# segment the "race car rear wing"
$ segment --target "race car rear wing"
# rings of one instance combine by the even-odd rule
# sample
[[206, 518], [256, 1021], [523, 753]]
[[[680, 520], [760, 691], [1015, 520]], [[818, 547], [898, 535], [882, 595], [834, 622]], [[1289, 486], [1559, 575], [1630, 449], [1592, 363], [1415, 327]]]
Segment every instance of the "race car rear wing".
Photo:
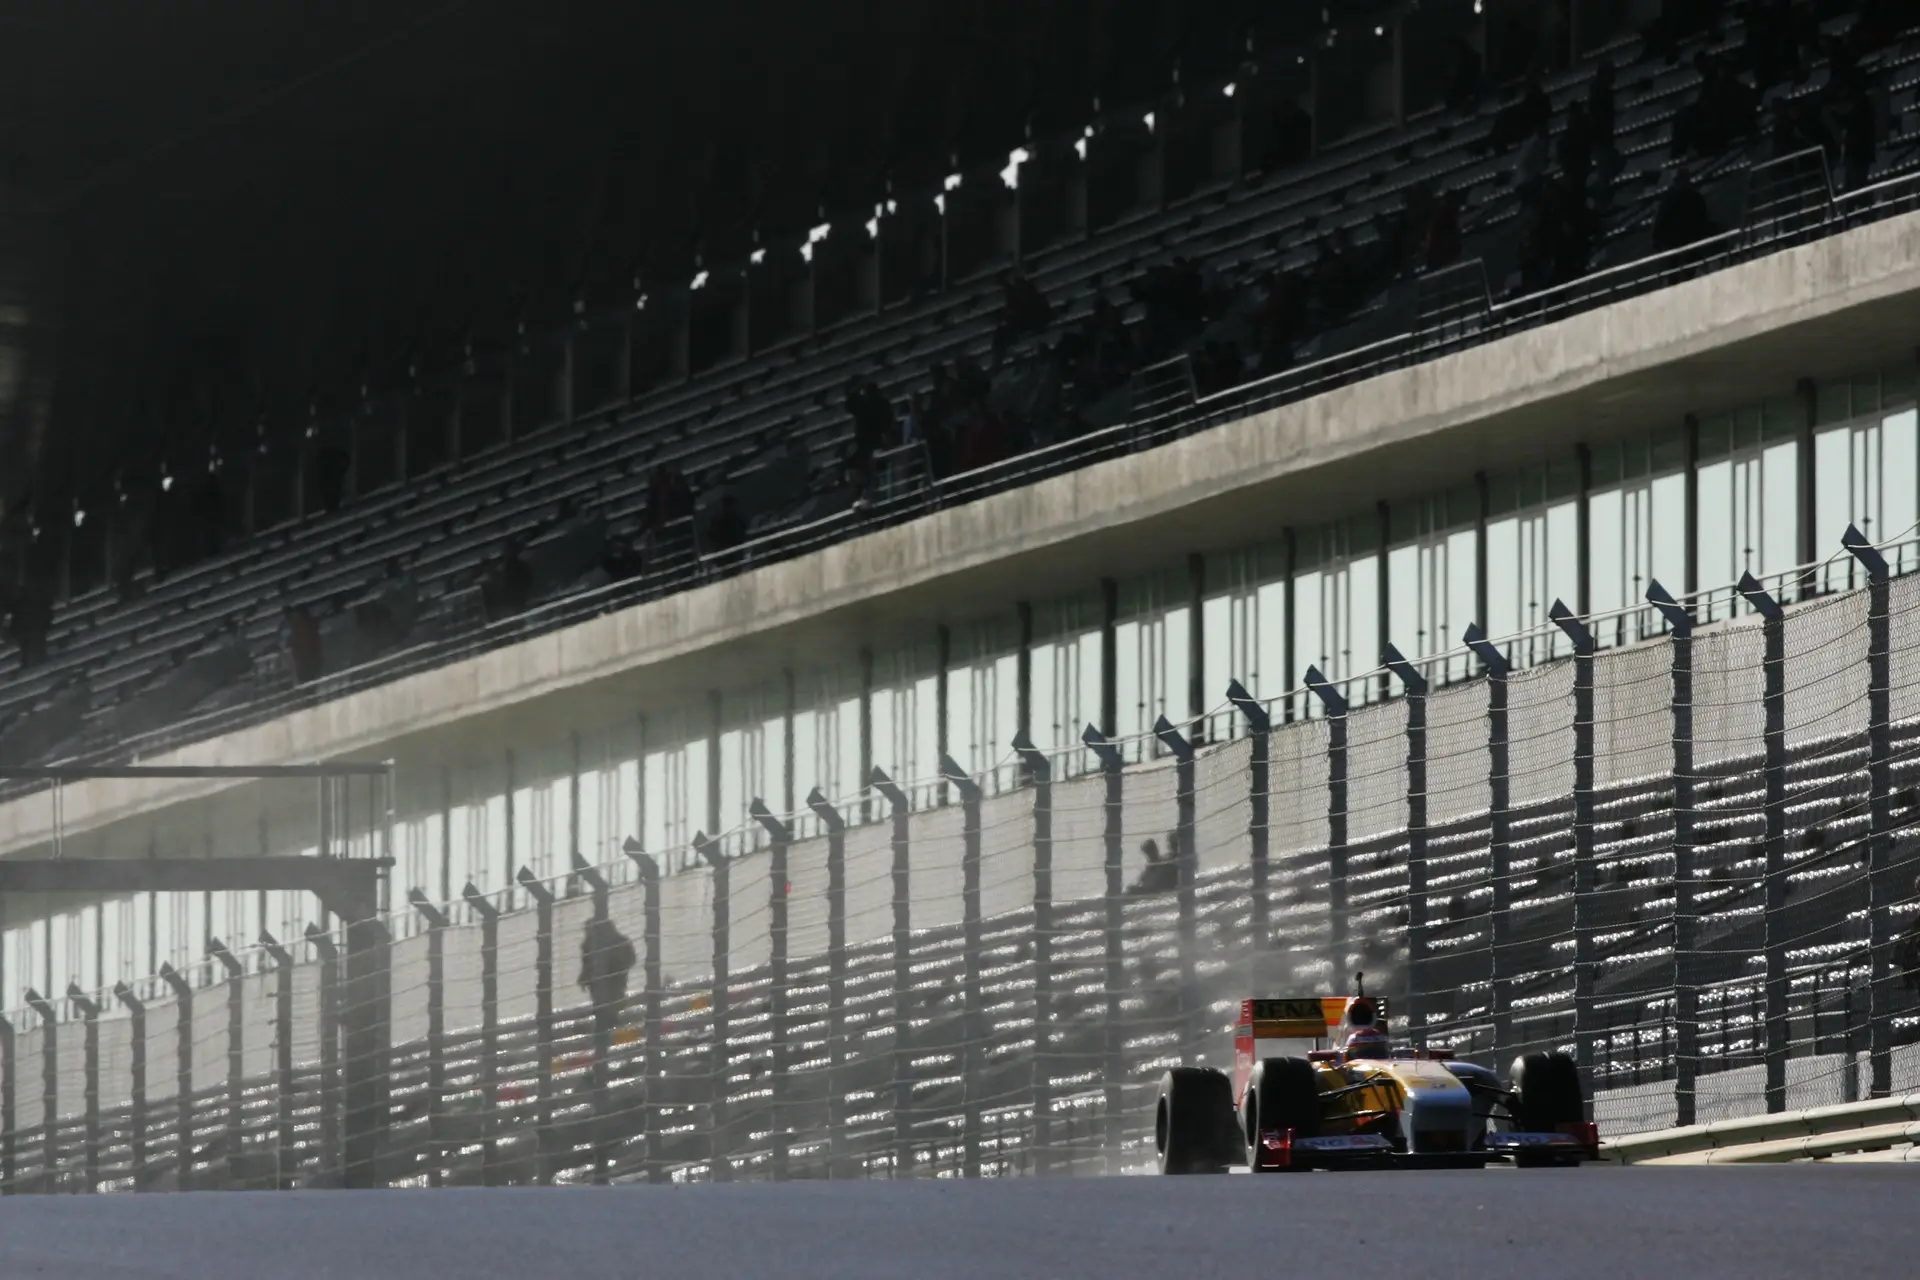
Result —
[[[1322, 1039], [1328, 1036], [1330, 1029], [1341, 1026], [1354, 996], [1276, 998], [1243, 1000], [1235, 1035], [1257, 1040], [1274, 1039]], [[1385, 998], [1368, 996], [1382, 1019], [1388, 1014], [1388, 1005]]]

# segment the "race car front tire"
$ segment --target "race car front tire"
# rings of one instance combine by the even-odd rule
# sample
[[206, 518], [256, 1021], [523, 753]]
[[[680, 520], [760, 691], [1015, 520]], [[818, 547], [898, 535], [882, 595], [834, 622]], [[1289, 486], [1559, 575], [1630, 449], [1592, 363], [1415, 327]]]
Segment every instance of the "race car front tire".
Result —
[[1261, 1172], [1259, 1157], [1261, 1133], [1291, 1130], [1295, 1138], [1319, 1137], [1321, 1106], [1319, 1077], [1312, 1063], [1302, 1057], [1266, 1058], [1257, 1064], [1248, 1083], [1242, 1114], [1246, 1143], [1246, 1157], [1250, 1170]]
[[1585, 1117], [1585, 1105], [1577, 1067], [1573, 1059], [1564, 1052], [1531, 1052], [1516, 1060], [1511, 1069], [1509, 1085], [1511, 1096], [1509, 1111], [1516, 1128], [1523, 1132], [1550, 1133], [1559, 1131], [1563, 1125], [1580, 1123]]
[[[1233, 1118], [1232, 1083], [1218, 1070], [1192, 1067], [1174, 1067], [1166, 1072], [1162, 1080], [1156, 1112], [1155, 1132], [1159, 1172], [1166, 1175], [1225, 1173], [1229, 1160], [1225, 1140], [1236, 1136]], [[1230, 1156], [1237, 1159], [1237, 1149]]]

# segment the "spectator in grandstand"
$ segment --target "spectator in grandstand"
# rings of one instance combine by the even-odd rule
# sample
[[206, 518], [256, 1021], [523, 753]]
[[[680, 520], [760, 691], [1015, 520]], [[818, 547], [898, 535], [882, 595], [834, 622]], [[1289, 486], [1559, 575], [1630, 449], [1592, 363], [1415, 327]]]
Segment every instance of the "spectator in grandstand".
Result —
[[309, 608], [301, 604], [289, 603], [283, 606], [280, 638], [296, 683], [304, 683], [317, 679], [322, 673], [322, 644], [318, 625]]
[[1313, 154], [1313, 116], [1295, 99], [1285, 94], [1279, 94], [1273, 104], [1268, 119], [1268, 130], [1260, 161], [1262, 173], [1270, 176], [1308, 160]]
[[695, 503], [691, 487], [679, 468], [671, 463], [664, 463], [655, 467], [649, 475], [647, 517], [648, 528], [657, 534], [667, 525], [692, 515]]
[[1423, 250], [1425, 269], [1431, 272], [1446, 268], [1458, 261], [1462, 248], [1462, 238], [1459, 222], [1460, 200], [1458, 192], [1448, 191], [1439, 196], [1435, 203], [1424, 233]]
[[483, 584], [482, 593], [488, 622], [496, 622], [517, 615], [525, 610], [531, 602], [535, 586], [533, 571], [523, 552], [520, 539], [516, 534], [502, 542], [499, 558], [493, 571]]
[[892, 404], [871, 380], [863, 381], [856, 376], [849, 379], [844, 392], [844, 404], [851, 420], [855, 454], [865, 463], [897, 436]]
[[993, 362], [997, 365], [1006, 352], [1017, 340], [1043, 334], [1052, 324], [1052, 305], [1034, 283], [1021, 272], [1009, 270], [1001, 274], [1002, 308], [992, 341]]
[[1653, 247], [1657, 253], [1679, 248], [1711, 236], [1718, 230], [1709, 213], [1704, 199], [1696, 188], [1690, 173], [1684, 166], [1677, 170], [1656, 211], [1652, 231]]
[[579, 987], [589, 995], [597, 1020], [610, 1019], [617, 1014], [626, 997], [630, 974], [637, 962], [637, 953], [632, 941], [609, 919], [598, 917], [589, 920], [583, 934]]
[[1481, 56], [1463, 36], [1455, 36], [1450, 53], [1451, 66], [1445, 96], [1445, 104], [1450, 110], [1465, 111], [1476, 109], [1484, 96], [1483, 67]]
[[1496, 151], [1503, 151], [1526, 142], [1551, 125], [1552, 105], [1539, 78], [1533, 75], [1516, 99], [1498, 113], [1487, 143]]
[[1589, 186], [1593, 163], [1595, 144], [1595, 132], [1585, 104], [1576, 100], [1569, 108], [1566, 124], [1559, 140], [1558, 157], [1561, 169], [1571, 193], [1576, 198], [1584, 200]]
[[745, 543], [747, 536], [747, 521], [739, 509], [734, 494], [730, 491], [722, 494], [717, 510], [708, 522], [705, 541], [705, 550], [710, 553], [729, 551]]
[[1140, 850], [1146, 864], [1128, 891], [1128, 895], [1143, 896], [1168, 892], [1178, 887], [1177, 835], [1169, 834], [1169, 852], [1163, 855], [1157, 842], [1150, 837], [1141, 843]]
[[1863, 85], [1855, 89], [1840, 110], [1841, 134], [1844, 150], [1844, 189], [1851, 191], [1867, 184], [1877, 154], [1878, 138], [1878, 123], [1876, 107]]
[[21, 670], [38, 666], [45, 662], [48, 652], [48, 641], [53, 615], [53, 595], [40, 575], [30, 570], [23, 578], [10, 603], [9, 634], [19, 648]]

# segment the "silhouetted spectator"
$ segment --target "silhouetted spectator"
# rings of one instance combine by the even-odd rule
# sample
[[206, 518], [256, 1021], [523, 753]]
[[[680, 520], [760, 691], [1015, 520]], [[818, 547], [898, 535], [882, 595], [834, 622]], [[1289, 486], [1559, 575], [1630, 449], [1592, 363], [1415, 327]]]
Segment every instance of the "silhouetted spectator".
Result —
[[1704, 199], [1694, 184], [1689, 172], [1683, 168], [1678, 171], [1658, 205], [1652, 229], [1653, 246], [1656, 252], [1679, 248], [1706, 238], [1716, 231]]
[[52, 597], [37, 574], [30, 573], [13, 597], [9, 622], [10, 633], [20, 652], [20, 665], [23, 670], [45, 663], [48, 652], [48, 640], [53, 614]]
[[1596, 150], [1611, 148], [1614, 144], [1616, 122], [1614, 92], [1616, 74], [1612, 61], [1601, 61], [1589, 82], [1586, 112]]
[[1460, 199], [1456, 192], [1449, 191], [1441, 195], [1435, 204], [1431, 219], [1425, 231], [1423, 251], [1427, 271], [1437, 271], [1452, 265], [1459, 259], [1463, 247], [1459, 220]]
[[344, 501], [351, 464], [347, 450], [336, 443], [326, 443], [319, 446], [315, 457], [318, 497], [321, 510], [331, 513], [339, 510]]
[[1313, 153], [1313, 117], [1299, 102], [1283, 94], [1273, 104], [1269, 118], [1268, 134], [1261, 158], [1262, 173], [1270, 176], [1310, 159]]
[[747, 522], [738, 508], [734, 495], [729, 491], [721, 496], [718, 508], [708, 522], [706, 543], [708, 552], [727, 551], [739, 546], [747, 539]]
[[1456, 36], [1453, 42], [1450, 56], [1451, 62], [1445, 97], [1446, 107], [1458, 111], [1468, 111], [1478, 107], [1484, 94], [1483, 65], [1480, 55], [1465, 38]]
[[531, 602], [535, 587], [533, 569], [524, 556], [518, 537], [510, 537], [502, 545], [499, 560], [492, 575], [483, 589], [489, 621], [498, 621], [515, 616], [524, 611]]
[[670, 523], [690, 516], [694, 508], [694, 498], [690, 486], [682, 473], [671, 462], [656, 466], [649, 475], [647, 521], [650, 530], [657, 533]]
[[863, 461], [868, 460], [897, 435], [892, 405], [871, 381], [862, 382], [857, 378], [850, 378], [845, 391], [845, 406], [852, 422], [855, 452]]
[[1577, 100], [1570, 106], [1566, 124], [1559, 141], [1559, 162], [1571, 193], [1577, 198], [1584, 199], [1591, 174], [1595, 143], [1594, 131], [1585, 105]]
[[1172, 891], [1178, 887], [1178, 862], [1174, 853], [1162, 854], [1156, 841], [1150, 838], [1142, 842], [1140, 850], [1146, 864], [1127, 892], [1131, 895], [1149, 895]]
[[993, 355], [996, 365], [1008, 347], [1021, 338], [1041, 334], [1051, 325], [1053, 308], [1042, 292], [1022, 272], [1006, 271], [1000, 277], [1002, 292], [1002, 310], [993, 338]]
[[1851, 191], [1867, 184], [1876, 157], [1878, 141], [1877, 113], [1873, 101], [1863, 87], [1855, 91], [1845, 103], [1841, 112], [1841, 131], [1844, 149], [1844, 189]]
[[1552, 115], [1551, 102], [1537, 76], [1529, 79], [1526, 87], [1518, 98], [1499, 113], [1489, 136], [1489, 144], [1498, 152], [1531, 139], [1543, 129], [1550, 127]]
[[626, 995], [631, 971], [637, 963], [637, 953], [632, 941], [608, 918], [589, 919], [583, 934], [579, 986], [588, 994], [597, 1017], [617, 1013]]
[[296, 683], [306, 683], [316, 679], [322, 674], [322, 647], [319, 627], [310, 610], [305, 605], [289, 604], [283, 610], [281, 637]]

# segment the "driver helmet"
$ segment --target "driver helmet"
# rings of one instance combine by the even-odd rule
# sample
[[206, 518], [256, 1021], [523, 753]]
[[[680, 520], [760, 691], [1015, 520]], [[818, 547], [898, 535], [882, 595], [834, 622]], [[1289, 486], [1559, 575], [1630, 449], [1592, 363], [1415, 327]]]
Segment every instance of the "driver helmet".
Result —
[[1345, 1056], [1349, 1059], [1385, 1059], [1391, 1057], [1391, 1040], [1383, 1029], [1371, 1025], [1354, 1027], [1348, 1037], [1345, 1048]]

